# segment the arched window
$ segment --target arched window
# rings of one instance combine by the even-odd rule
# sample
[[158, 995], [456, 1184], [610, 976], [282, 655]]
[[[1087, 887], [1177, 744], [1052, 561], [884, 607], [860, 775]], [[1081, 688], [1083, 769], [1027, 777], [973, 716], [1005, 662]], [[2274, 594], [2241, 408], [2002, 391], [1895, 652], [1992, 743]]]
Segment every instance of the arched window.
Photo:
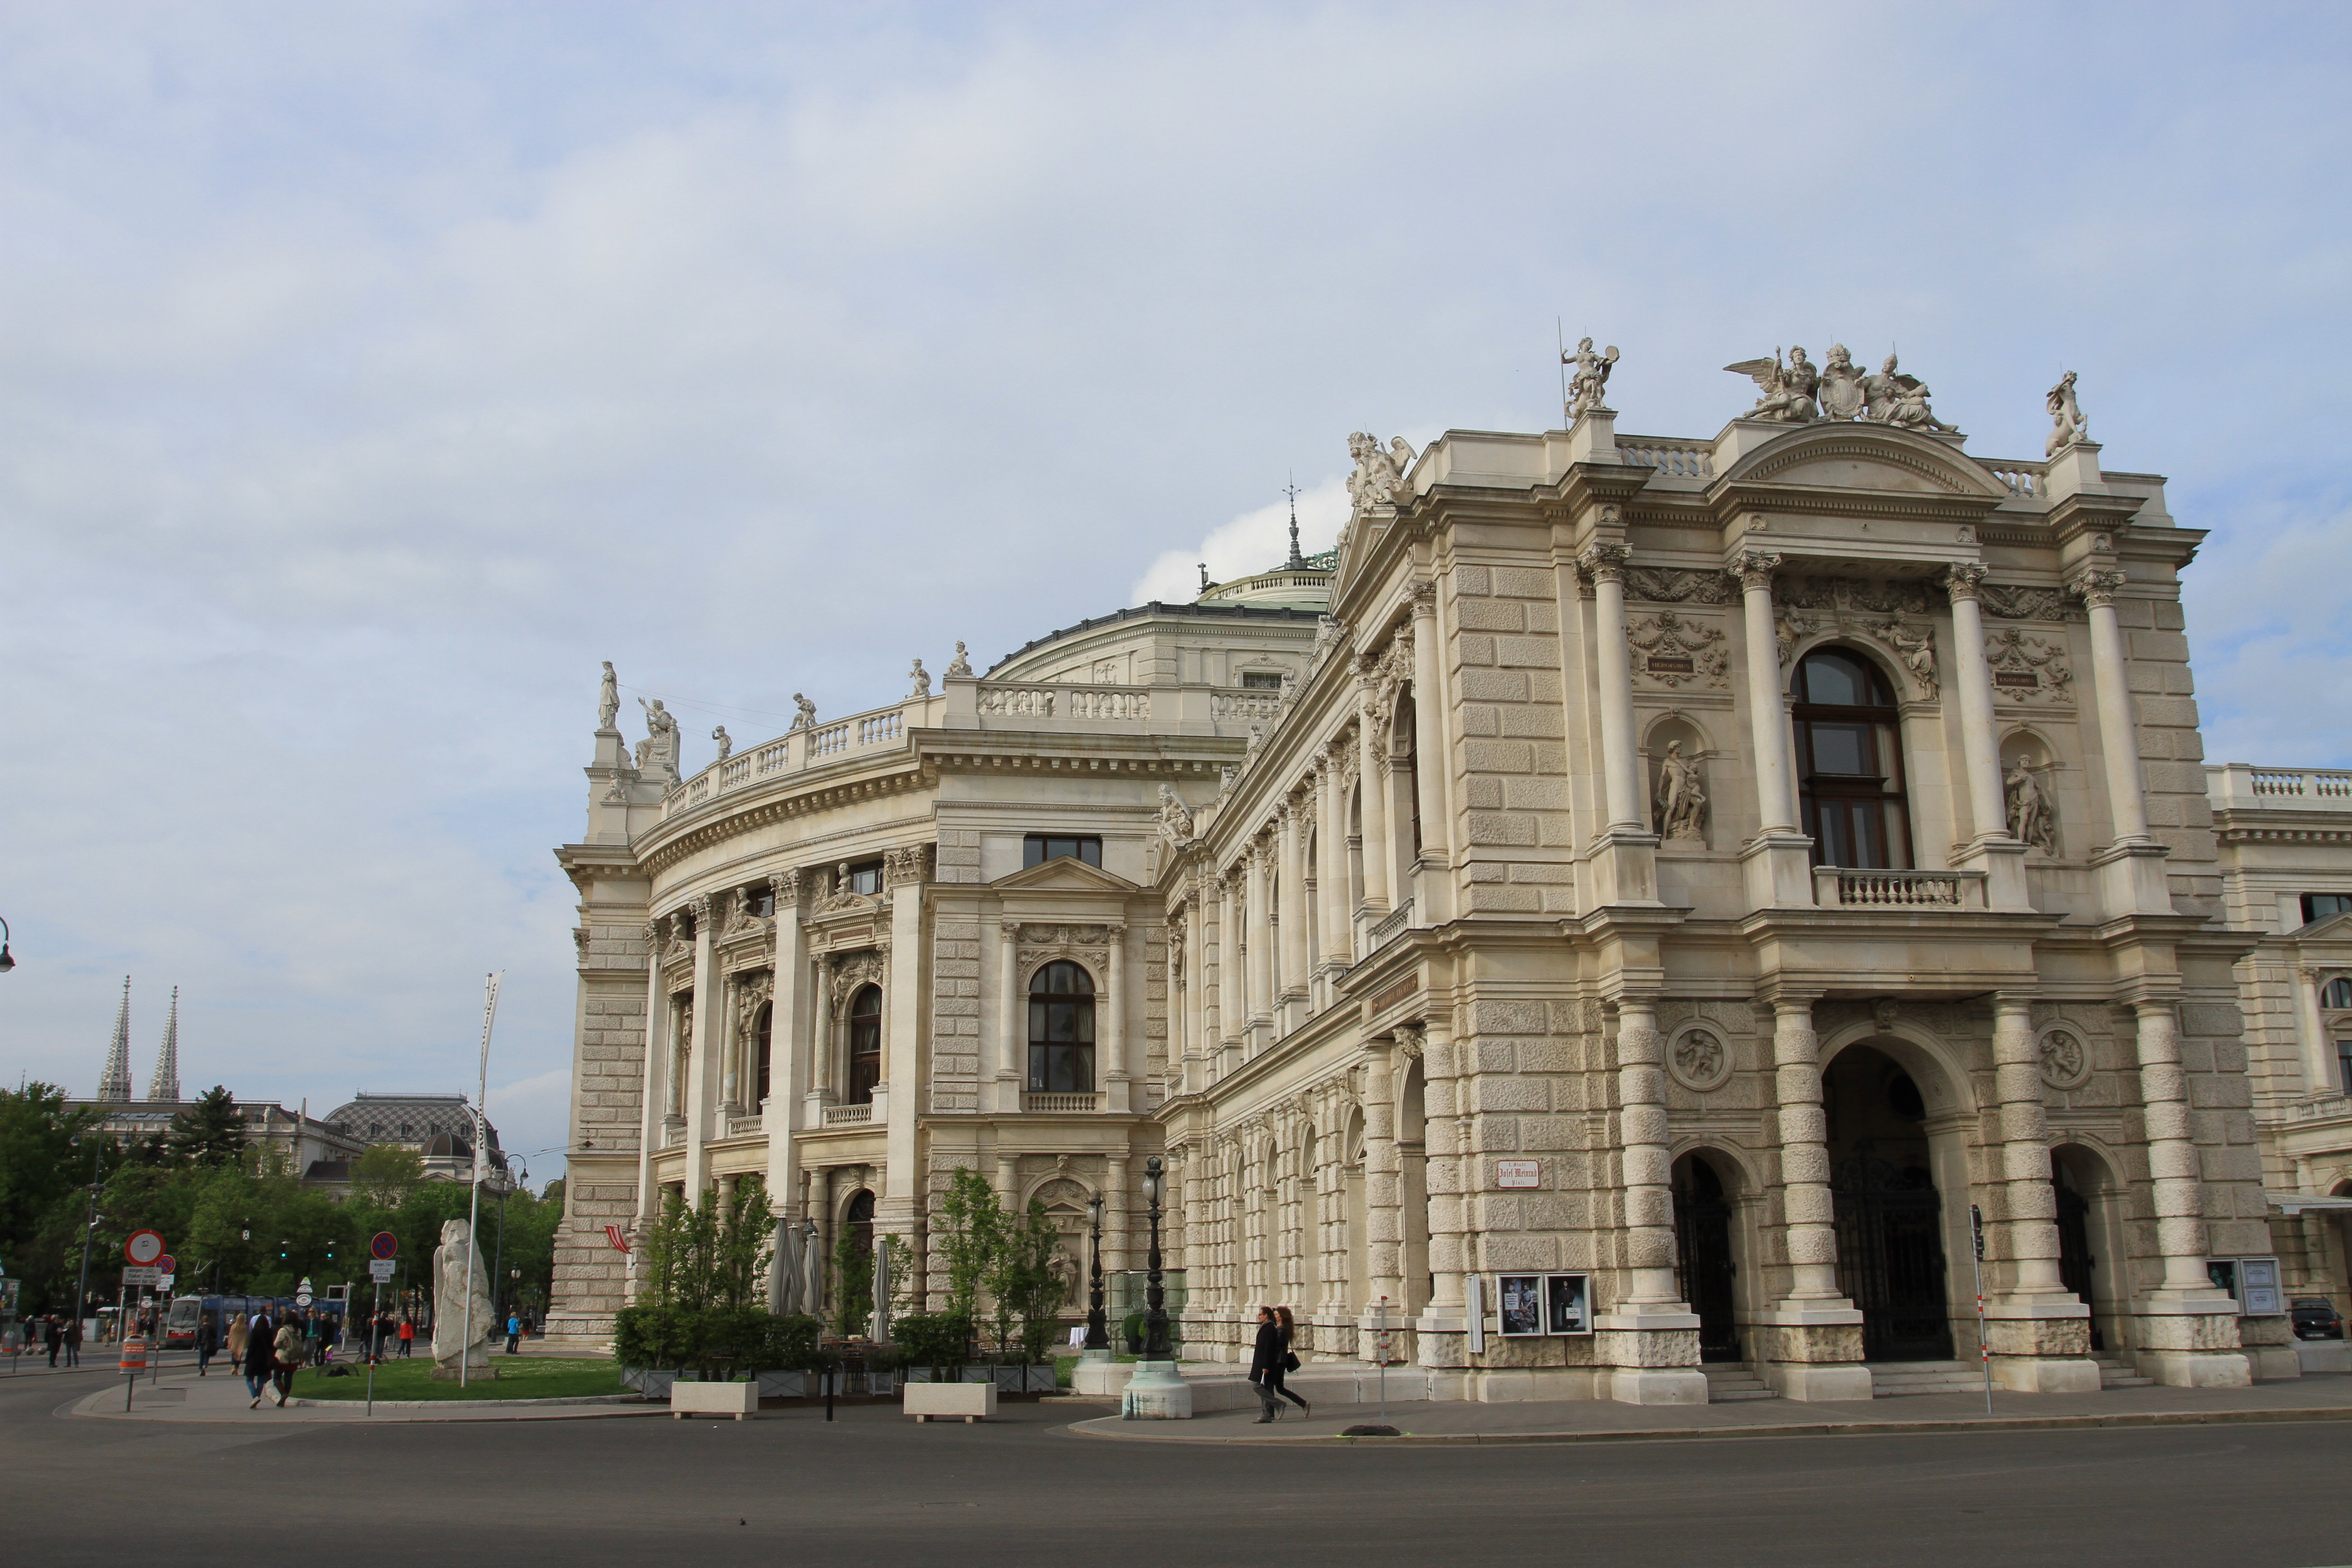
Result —
[[1874, 664], [1849, 651], [1829, 647], [1806, 656], [1798, 671], [1793, 715], [1803, 828], [1813, 839], [1814, 863], [1844, 868], [1908, 868], [1912, 863], [1895, 700], [1885, 678]]
[[1409, 689], [1399, 694], [1393, 719], [1390, 746], [1392, 761], [1401, 762], [1406, 809], [1411, 821], [1410, 844], [1412, 852], [1416, 858], [1422, 849], [1423, 837], [1418, 785], [1417, 710], [1413, 696]]
[[757, 1013], [753, 1031], [753, 1039], [755, 1095], [753, 1104], [757, 1107], [770, 1098], [772, 1085], [771, 1073], [772, 1016], [772, 1004], [761, 1005]]
[[1095, 999], [1093, 983], [1082, 966], [1069, 961], [1056, 961], [1039, 969], [1032, 979], [1030, 1000], [1028, 1091], [1045, 1093], [1090, 1093], [1094, 1091]]
[[2352, 977], [2339, 977], [2330, 981], [2322, 992], [2321, 1005], [2328, 1010], [2352, 1009]]
[[882, 1079], [881, 1031], [882, 997], [878, 986], [869, 984], [861, 988], [852, 999], [848, 1015], [848, 1066], [846, 1104], [871, 1103], [875, 1087]]

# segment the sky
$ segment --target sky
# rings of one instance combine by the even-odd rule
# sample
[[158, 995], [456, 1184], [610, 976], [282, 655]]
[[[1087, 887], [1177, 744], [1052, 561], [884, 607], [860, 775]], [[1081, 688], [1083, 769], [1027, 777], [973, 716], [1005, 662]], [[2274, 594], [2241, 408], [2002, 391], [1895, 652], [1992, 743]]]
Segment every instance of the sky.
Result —
[[175, 984], [183, 1084], [328, 1110], [358, 1090], [470, 1090], [487, 971], [503, 971], [488, 1111], [536, 1177], [561, 1173], [574, 993], [574, 900], [550, 851], [582, 833], [599, 660], [681, 712], [696, 766], [723, 721], [741, 746], [782, 731], [801, 689], [830, 718], [896, 700], [911, 657], [940, 669], [961, 637], [982, 667], [1052, 627], [1277, 562], [1295, 480], [1305, 549], [1328, 548], [1344, 513], [1345, 437], [1558, 426], [1557, 333], [1622, 346], [1610, 395], [1624, 432], [1706, 437], [1755, 395], [1719, 366], [1790, 343], [1900, 353], [1979, 456], [2040, 457], [2045, 389], [2070, 368], [2108, 468], [2165, 473], [2179, 521], [2210, 532], [2185, 589], [2211, 759], [2352, 765], [2352, 468], [2347, 467], [2352, 10], [2337, 5], [1347, 5], [155, 4], [0, 2], [0, 893], [19, 966], [0, 980], [0, 1073], [95, 1089], [124, 974], [132, 975], [132, 1066], [142, 1094]]

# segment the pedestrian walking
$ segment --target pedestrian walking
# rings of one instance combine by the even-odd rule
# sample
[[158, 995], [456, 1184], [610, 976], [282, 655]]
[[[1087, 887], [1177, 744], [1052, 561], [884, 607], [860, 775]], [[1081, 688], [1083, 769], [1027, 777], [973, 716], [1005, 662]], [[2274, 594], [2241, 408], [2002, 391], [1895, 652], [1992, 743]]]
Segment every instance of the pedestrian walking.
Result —
[[79, 1318], [68, 1320], [64, 1331], [65, 1364], [69, 1367], [77, 1367], [80, 1364], [79, 1354], [83, 1337], [81, 1323]]
[[63, 1344], [63, 1333], [61, 1324], [53, 1313], [46, 1320], [44, 1336], [47, 1352], [49, 1367], [54, 1370], [58, 1364], [58, 1359]]
[[404, 1318], [398, 1327], [399, 1355], [404, 1358], [409, 1357], [412, 1352], [415, 1328], [412, 1321]]
[[225, 1349], [234, 1374], [243, 1373], [247, 1337], [247, 1316], [243, 1310], [227, 1314], [227, 1325], [225, 1334]]
[[519, 1343], [522, 1330], [522, 1323], [519, 1314], [510, 1313], [507, 1324], [507, 1352], [510, 1356], [519, 1353]]
[[1297, 1324], [1292, 1310], [1286, 1306], [1276, 1306], [1274, 1310], [1282, 1332], [1284, 1351], [1276, 1369], [1273, 1380], [1276, 1392], [1298, 1405], [1304, 1417], [1311, 1417], [1311, 1409], [1307, 1399], [1286, 1387], [1286, 1375], [1299, 1369], [1301, 1363], [1296, 1352]]
[[290, 1317], [279, 1327], [271, 1346], [274, 1367], [274, 1389], [277, 1405], [282, 1408], [290, 1394], [294, 1373], [300, 1364], [303, 1352], [302, 1325]]
[[216, 1349], [215, 1334], [216, 1327], [213, 1315], [201, 1312], [194, 1338], [194, 1348], [200, 1377], [206, 1376], [209, 1362]]
[[248, 1408], [257, 1408], [273, 1369], [272, 1348], [273, 1326], [266, 1311], [256, 1311], [246, 1323], [245, 1354], [241, 1365], [251, 1398]]
[[1287, 1366], [1297, 1366], [1296, 1359], [1289, 1351], [1289, 1338], [1276, 1308], [1262, 1305], [1258, 1312], [1258, 1323], [1249, 1379], [1259, 1397], [1263, 1409], [1256, 1425], [1278, 1420], [1283, 1398], [1287, 1398], [1309, 1415], [1307, 1401], [1283, 1387], [1283, 1377]]

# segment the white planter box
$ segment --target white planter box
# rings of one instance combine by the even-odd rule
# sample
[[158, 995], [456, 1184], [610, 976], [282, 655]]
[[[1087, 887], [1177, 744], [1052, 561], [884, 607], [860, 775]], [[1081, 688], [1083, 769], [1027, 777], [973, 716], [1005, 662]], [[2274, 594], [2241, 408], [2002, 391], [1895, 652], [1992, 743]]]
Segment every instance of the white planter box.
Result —
[[906, 1384], [903, 1393], [905, 1413], [922, 1422], [938, 1417], [959, 1417], [969, 1423], [994, 1417], [997, 1411], [997, 1390], [993, 1382], [967, 1384]]
[[757, 1415], [759, 1390], [754, 1383], [720, 1383], [677, 1381], [669, 1388], [671, 1411], [675, 1419], [692, 1415], [729, 1415], [739, 1421]]

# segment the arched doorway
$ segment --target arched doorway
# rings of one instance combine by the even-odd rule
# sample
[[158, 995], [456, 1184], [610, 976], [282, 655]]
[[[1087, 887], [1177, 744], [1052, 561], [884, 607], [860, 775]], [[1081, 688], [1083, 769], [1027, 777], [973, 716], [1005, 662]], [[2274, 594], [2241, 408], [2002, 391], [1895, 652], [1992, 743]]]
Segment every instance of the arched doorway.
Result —
[[1699, 1318], [1699, 1346], [1702, 1362], [1733, 1363], [1742, 1360], [1738, 1327], [1732, 1232], [1733, 1206], [1721, 1176], [1708, 1158], [1692, 1152], [1675, 1163], [1672, 1173], [1672, 1194], [1677, 1246], [1677, 1286], [1683, 1299]]
[[[2099, 1261], [2091, 1243], [2091, 1200], [2081, 1189], [2067, 1160], [2053, 1157], [2053, 1175], [2059, 1247], [2059, 1268], [2063, 1285], [2087, 1304], [2095, 1298], [2094, 1273]], [[2095, 1310], [2090, 1321], [2090, 1344], [2095, 1353], [2106, 1349]]]
[[1897, 1062], [1871, 1046], [1857, 1045], [1842, 1051], [1822, 1074], [1841, 1289], [1864, 1314], [1864, 1359], [1871, 1361], [1948, 1360], [1953, 1353], [1941, 1225], [1942, 1199], [1934, 1184], [1923, 1099], [1916, 1082]]

